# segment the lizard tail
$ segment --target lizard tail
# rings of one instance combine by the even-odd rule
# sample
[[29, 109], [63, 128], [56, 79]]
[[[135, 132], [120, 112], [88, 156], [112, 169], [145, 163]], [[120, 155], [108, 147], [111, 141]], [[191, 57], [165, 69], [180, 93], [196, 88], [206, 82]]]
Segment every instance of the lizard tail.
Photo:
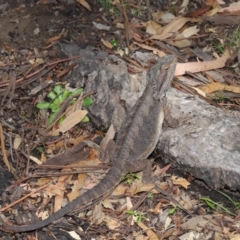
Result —
[[65, 215], [75, 210], [76, 210], [82, 206], [90, 203], [94, 200], [99, 198], [106, 194], [110, 193], [117, 185], [120, 181], [124, 174], [122, 172], [120, 165], [120, 161], [119, 161], [113, 166], [112, 166], [106, 175], [104, 179], [102, 179], [100, 183], [93, 188], [77, 198], [52, 215], [46, 219], [45, 220], [34, 223], [31, 225], [26, 225], [20, 226], [12, 225], [12, 226], [7, 224], [1, 219], [2, 224], [3, 228], [1, 228], [1, 230], [9, 232], [26, 232], [35, 230], [43, 227], [59, 219]]

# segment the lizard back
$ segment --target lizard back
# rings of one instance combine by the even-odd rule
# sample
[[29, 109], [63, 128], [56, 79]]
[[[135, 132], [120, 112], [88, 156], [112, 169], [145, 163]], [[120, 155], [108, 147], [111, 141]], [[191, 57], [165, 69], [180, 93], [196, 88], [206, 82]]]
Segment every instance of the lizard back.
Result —
[[101, 180], [100, 183], [71, 202], [57, 212], [53, 214], [45, 220], [34, 223], [32, 225], [16, 226], [15, 225], [11, 226], [6, 224], [1, 220], [5, 231], [18, 232], [23, 232], [32, 231], [43, 227], [86, 204], [88, 204], [94, 200], [99, 198], [106, 194], [110, 193], [118, 184], [123, 176], [125, 176], [128, 172], [128, 162], [145, 159], [152, 153], [157, 143], [162, 128], [161, 128], [164, 116], [163, 115], [163, 104], [164, 106], [163, 96], [171, 84], [175, 68], [176, 62], [175, 58], [172, 56], [167, 56], [157, 60], [157, 61], [149, 70], [147, 76], [148, 82], [146, 88], [134, 107], [130, 111], [123, 123], [119, 131], [116, 144], [117, 146], [115, 151], [113, 164], [103, 180]]

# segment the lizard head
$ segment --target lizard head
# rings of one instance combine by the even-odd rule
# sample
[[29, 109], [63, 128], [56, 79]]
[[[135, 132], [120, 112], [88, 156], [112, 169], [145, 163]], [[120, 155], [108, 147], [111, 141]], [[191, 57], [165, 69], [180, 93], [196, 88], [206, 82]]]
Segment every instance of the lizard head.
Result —
[[150, 79], [151, 79], [154, 91], [154, 98], [156, 99], [160, 99], [165, 96], [166, 91], [168, 90], [172, 82], [172, 79], [174, 75], [177, 61], [176, 57], [172, 55], [170, 55], [158, 59], [156, 63], [149, 69], [148, 74], [150, 74]]

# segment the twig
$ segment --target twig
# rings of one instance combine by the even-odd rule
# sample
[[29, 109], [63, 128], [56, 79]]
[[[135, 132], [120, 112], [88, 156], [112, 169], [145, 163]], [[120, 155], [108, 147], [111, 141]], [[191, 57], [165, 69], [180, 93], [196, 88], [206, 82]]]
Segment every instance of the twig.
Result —
[[[33, 73], [23, 77], [24, 78], [21, 78], [17, 80], [16, 79], [16, 84], [17, 84], [26, 79], [28, 79], [33, 76], [34, 76], [38, 73], [45, 69], [46, 68], [50, 67], [59, 63], [65, 62], [68, 61], [75, 59], [80, 58], [80, 55], [79, 55], [69, 58], [58, 60], [57, 61], [45, 64], [43, 67]], [[0, 88], [4, 87], [9, 85], [9, 83], [7, 82], [0, 84]]]
[[23, 200], [27, 198], [38, 191], [48, 186], [48, 184], [45, 185], [40, 187], [34, 190], [30, 193], [26, 195], [14, 202], [10, 204], [5, 207], [0, 209], [0, 212], [2, 212], [15, 205]]

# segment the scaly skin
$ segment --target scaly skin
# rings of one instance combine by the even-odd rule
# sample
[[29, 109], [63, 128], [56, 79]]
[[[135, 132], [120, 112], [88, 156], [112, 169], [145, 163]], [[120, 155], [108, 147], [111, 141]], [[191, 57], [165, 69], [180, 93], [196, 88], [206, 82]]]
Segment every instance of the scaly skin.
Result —
[[135, 160], [139, 160], [146, 159], [153, 151], [157, 143], [162, 128], [164, 99], [165, 93], [169, 88], [173, 79], [176, 63], [176, 59], [172, 56], [167, 56], [159, 59], [148, 71], [148, 78], [149, 82], [143, 94], [137, 102], [124, 121], [118, 134], [117, 145], [114, 156], [115, 161], [103, 180], [93, 188], [77, 198], [55, 213], [48, 218], [31, 225], [17, 226], [12, 226], [5, 224], [1, 219], [3, 228], [2, 230], [10, 232], [26, 232], [35, 230], [43, 227], [86, 204], [88, 204], [94, 200], [99, 198], [106, 194], [110, 193], [118, 185], [122, 178], [124, 176], [129, 172], [128, 165]]

